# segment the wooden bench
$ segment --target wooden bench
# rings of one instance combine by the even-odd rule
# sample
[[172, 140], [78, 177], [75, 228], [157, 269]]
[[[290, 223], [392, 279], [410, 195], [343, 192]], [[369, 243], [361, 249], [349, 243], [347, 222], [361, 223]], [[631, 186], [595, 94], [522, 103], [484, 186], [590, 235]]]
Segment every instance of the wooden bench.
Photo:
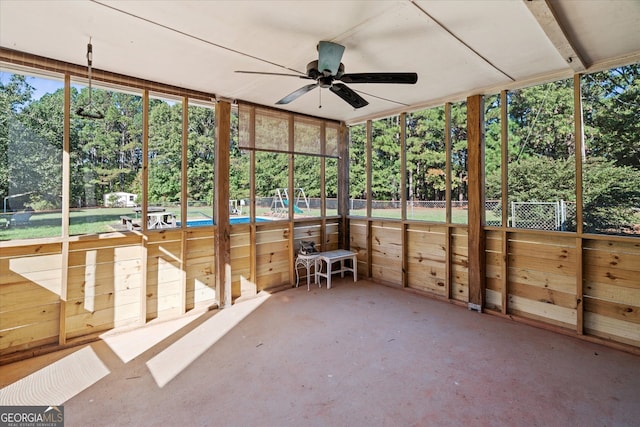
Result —
[[[357, 282], [357, 253], [347, 250], [340, 249], [331, 251], [316, 253], [317, 257], [315, 259], [315, 279], [318, 284], [320, 284], [320, 278], [323, 277], [327, 279], [327, 289], [331, 289], [331, 278], [332, 274], [340, 273], [343, 279], [345, 272], [351, 272], [353, 276], [354, 282]], [[340, 268], [336, 270], [333, 270], [332, 264], [340, 261]], [[351, 267], [345, 265], [344, 261], [351, 259]], [[323, 273], [323, 263], [326, 265]]]

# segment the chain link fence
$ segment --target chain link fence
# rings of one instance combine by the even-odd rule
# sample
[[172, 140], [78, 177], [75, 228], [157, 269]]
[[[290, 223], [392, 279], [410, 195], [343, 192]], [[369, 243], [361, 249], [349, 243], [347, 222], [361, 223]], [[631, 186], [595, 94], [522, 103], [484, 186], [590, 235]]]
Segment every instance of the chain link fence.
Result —
[[559, 231], [566, 231], [575, 229], [576, 206], [575, 202], [569, 202], [562, 200], [554, 202], [511, 202], [511, 227], [518, 228], [522, 228]]

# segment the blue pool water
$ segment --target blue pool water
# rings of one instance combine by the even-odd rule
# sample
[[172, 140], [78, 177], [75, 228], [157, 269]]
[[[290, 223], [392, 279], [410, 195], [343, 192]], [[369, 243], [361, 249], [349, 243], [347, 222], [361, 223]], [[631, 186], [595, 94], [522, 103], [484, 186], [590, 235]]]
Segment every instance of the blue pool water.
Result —
[[[205, 226], [209, 226], [213, 225], [213, 219], [198, 219], [196, 220], [187, 220], [187, 226], [190, 227]], [[249, 223], [250, 219], [249, 217], [231, 217], [229, 220], [230, 224], [242, 224]], [[267, 222], [271, 220], [263, 218], [257, 216], [255, 220], [257, 222]], [[179, 227], [181, 226], [181, 222], [179, 221], [175, 224]]]

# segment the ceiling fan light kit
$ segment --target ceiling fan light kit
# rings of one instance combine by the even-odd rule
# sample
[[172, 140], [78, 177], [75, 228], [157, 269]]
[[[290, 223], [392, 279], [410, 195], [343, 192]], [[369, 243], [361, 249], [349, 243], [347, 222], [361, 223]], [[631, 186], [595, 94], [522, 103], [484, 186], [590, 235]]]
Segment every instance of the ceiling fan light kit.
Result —
[[290, 103], [306, 93], [318, 87], [328, 89], [356, 109], [364, 107], [369, 103], [344, 83], [356, 84], [367, 83], [390, 84], [416, 84], [418, 77], [416, 73], [408, 72], [383, 72], [365, 73], [345, 74], [345, 68], [341, 61], [345, 47], [336, 43], [321, 40], [318, 45], [318, 60], [311, 61], [307, 66], [307, 75], [300, 75], [251, 71], [235, 71], [241, 73], [286, 76], [312, 80], [317, 82], [301, 87], [275, 103], [281, 105]]

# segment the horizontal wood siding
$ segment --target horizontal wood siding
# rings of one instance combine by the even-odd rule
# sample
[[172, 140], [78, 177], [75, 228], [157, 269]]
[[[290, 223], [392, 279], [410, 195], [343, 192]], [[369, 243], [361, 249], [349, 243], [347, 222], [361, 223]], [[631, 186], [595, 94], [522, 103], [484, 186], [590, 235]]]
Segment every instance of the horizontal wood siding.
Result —
[[373, 221], [371, 225], [371, 242], [372, 275], [373, 279], [381, 281], [393, 286], [402, 286], [402, 224], [398, 222], [382, 221]]
[[67, 285], [67, 299], [65, 312], [66, 320], [66, 338], [69, 339], [107, 330], [116, 327], [139, 323], [140, 318], [142, 277], [143, 262], [139, 236], [129, 236], [121, 238], [117, 237], [104, 239], [89, 239], [70, 243]]
[[447, 276], [446, 272], [447, 230], [445, 225], [436, 225], [413, 223], [407, 226], [407, 264], [408, 268], [407, 287], [431, 293], [441, 297], [447, 297], [446, 284]]
[[502, 232], [487, 230], [485, 233], [486, 242], [485, 249], [486, 275], [485, 306], [486, 308], [499, 311], [502, 310], [502, 295], [505, 291], [504, 287], [503, 266], [505, 258], [502, 252]]
[[327, 221], [325, 227], [325, 237], [323, 247], [325, 251], [335, 250], [339, 249], [340, 239], [340, 228], [338, 220], [333, 220], [331, 221]]
[[294, 237], [293, 241], [295, 254], [299, 252], [301, 241], [313, 241], [316, 247], [319, 251], [323, 251], [327, 250], [322, 238], [321, 232], [322, 230], [322, 226], [320, 222], [306, 222], [295, 224], [294, 229]]
[[216, 295], [215, 288], [216, 284], [215, 267], [215, 250], [214, 245], [215, 239], [211, 227], [194, 229], [187, 232], [186, 241], [186, 283], [185, 308], [187, 311], [199, 307], [212, 305], [216, 300]]
[[170, 230], [164, 230], [160, 232], [150, 233], [148, 237], [147, 250], [147, 261], [146, 314], [147, 320], [158, 318], [170, 318], [184, 313], [183, 300], [185, 277], [183, 269], [182, 248], [182, 237], [180, 231]]
[[289, 276], [289, 270], [291, 262], [289, 252], [290, 239], [289, 224], [283, 221], [264, 225], [260, 224], [256, 226], [256, 283], [258, 291], [287, 284], [290, 283]]
[[252, 276], [251, 271], [251, 226], [248, 224], [231, 224], [230, 247], [231, 277], [232, 293], [232, 297], [256, 295], [257, 290], [255, 280]]
[[468, 234], [466, 228], [457, 227], [451, 229], [451, 298], [458, 301], [469, 302], [469, 284], [468, 239]]
[[60, 298], [62, 273], [61, 266], [61, 244], [35, 244], [11, 248], [3, 248], [0, 254], [0, 356], [21, 350], [32, 349], [42, 345], [58, 343], [60, 319]]
[[368, 222], [365, 220], [358, 220], [350, 219], [350, 226], [349, 230], [350, 234], [350, 250], [357, 252], [358, 277], [365, 278], [369, 277], [368, 270], [368, 258], [367, 239]]
[[508, 313], [541, 321], [565, 328], [575, 330], [577, 319], [577, 300], [575, 279], [577, 271], [575, 237], [549, 233], [541, 234], [515, 232], [509, 235], [508, 248]]
[[584, 333], [640, 347], [640, 241], [630, 242], [599, 240], [583, 242], [584, 272]]

